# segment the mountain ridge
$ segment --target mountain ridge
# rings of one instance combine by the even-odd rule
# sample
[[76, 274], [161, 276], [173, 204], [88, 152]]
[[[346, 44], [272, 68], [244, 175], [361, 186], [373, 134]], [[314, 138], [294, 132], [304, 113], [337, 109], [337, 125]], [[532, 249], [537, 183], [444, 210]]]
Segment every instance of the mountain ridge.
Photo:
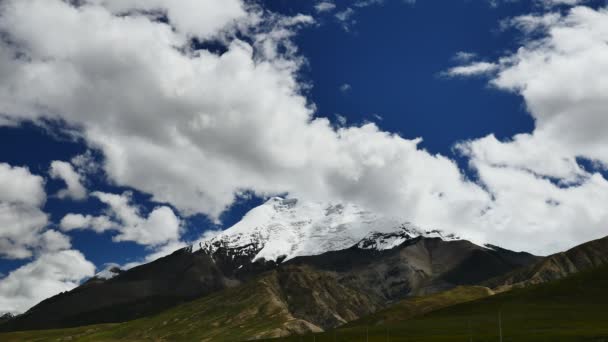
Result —
[[[89, 324], [121, 322], [155, 314], [179, 304], [245, 284], [270, 271], [285, 275], [284, 270], [292, 270], [303, 277], [291, 278], [287, 275], [284, 290], [293, 296], [307, 298], [303, 303], [314, 303], [317, 298], [307, 297], [307, 289], [315, 288], [305, 275], [313, 274], [319, 279], [325, 279], [328, 288], [343, 288], [338, 293], [349, 293], [352, 298], [364, 298], [365, 306], [376, 310], [408, 296], [438, 292], [461, 285], [476, 284], [537, 261], [537, 257], [530, 254], [480, 246], [436, 230], [423, 230], [410, 224], [401, 224], [351, 205], [312, 203], [299, 203], [295, 200], [272, 198], [263, 205], [252, 210], [237, 224], [216, 236], [199, 242], [198, 246], [184, 248], [158, 260], [123, 272], [116, 269], [103, 272], [71, 291], [46, 299], [22, 315], [0, 326], [0, 330], [14, 330], [60, 328]], [[313, 308], [307, 312], [293, 311], [294, 316], [322, 329], [331, 328], [370, 312], [353, 308], [347, 313], [341, 312], [340, 307], [349, 307], [347, 298], [342, 298], [336, 307], [329, 299], [318, 303], [327, 310], [312, 316]], [[302, 292], [292, 291], [291, 287], [300, 288]]]
[[608, 265], [608, 237], [593, 240], [565, 251], [548, 256], [542, 259], [537, 262], [522, 269], [516, 270], [492, 279], [483, 284], [498, 291], [505, 291], [515, 287], [523, 287], [542, 283], [563, 278], [570, 275], [596, 267], [604, 265]]

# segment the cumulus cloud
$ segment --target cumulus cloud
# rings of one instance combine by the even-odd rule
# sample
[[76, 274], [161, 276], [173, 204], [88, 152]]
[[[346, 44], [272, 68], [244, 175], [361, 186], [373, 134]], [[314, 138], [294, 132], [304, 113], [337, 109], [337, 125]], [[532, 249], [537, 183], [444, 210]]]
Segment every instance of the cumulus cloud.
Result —
[[44, 190], [44, 181], [42, 177], [31, 174], [27, 168], [21, 167], [14, 167], [5, 163], [0, 163], [0, 202], [9, 203], [17, 203], [35, 207], [43, 205], [46, 200], [46, 194]]
[[93, 276], [96, 267], [79, 252], [74, 250], [63, 250], [44, 254], [35, 260], [15, 270], [0, 280], [0, 312], [22, 313], [32, 306], [49, 297], [76, 287], [83, 278]]
[[46, 201], [46, 194], [44, 190], [44, 180], [39, 176], [31, 174], [28, 169], [0, 163], [0, 257], [14, 259], [36, 258], [34, 260], [2, 277], [0, 281], [0, 312], [20, 313], [42, 300], [63, 291], [69, 290], [76, 286], [84, 277], [92, 275], [95, 267], [85, 259], [81, 253], [70, 249], [71, 245], [69, 237], [57, 231], [48, 229], [48, 216], [40, 209]]
[[[542, 30], [543, 37], [529, 40], [513, 54], [504, 56], [497, 62], [498, 68], [496, 76], [491, 79], [492, 86], [522, 95], [530, 114], [535, 118], [535, 130], [529, 134], [520, 134], [506, 141], [500, 141], [491, 136], [461, 144], [458, 148], [470, 158], [471, 166], [478, 170], [480, 179], [495, 196], [487, 217], [493, 219], [491, 225], [511, 234], [544, 233], [543, 237], [559, 235], [547, 250], [563, 249], [573, 243], [607, 235], [608, 211], [602, 205], [608, 191], [605, 180], [599, 173], [582, 169], [576, 158], [586, 158], [604, 169], [608, 163], [608, 140], [604, 133], [608, 127], [608, 120], [605, 114], [608, 104], [606, 79], [608, 75], [608, 13], [606, 9], [595, 10], [578, 6], [565, 14], [549, 14], [537, 17], [525, 16], [513, 20], [524, 33]], [[528, 245], [539, 244], [538, 239], [530, 239]]]
[[59, 225], [63, 231], [69, 231], [81, 229], [90, 229], [96, 231], [94, 232], [102, 233], [117, 226], [109, 217], [105, 216], [96, 216], [77, 214], [68, 214], [63, 217]]
[[70, 163], [59, 161], [53, 161], [50, 166], [49, 175], [54, 179], [60, 179], [64, 181], [67, 187], [67, 188], [60, 190], [57, 195], [60, 198], [71, 198], [77, 200], [81, 200], [87, 197], [87, 191], [81, 182], [81, 177], [74, 169]]
[[181, 223], [180, 219], [176, 216], [171, 208], [164, 206], [158, 207], [151, 211], [148, 217], [142, 217], [139, 208], [131, 204], [131, 197], [129, 193], [124, 193], [120, 195], [99, 192], [95, 192], [91, 194], [108, 206], [108, 215], [96, 216], [76, 214], [69, 214], [63, 217], [59, 225], [62, 230], [67, 231], [82, 229], [90, 229], [100, 233], [110, 230], [119, 232], [112, 239], [117, 242], [132, 241], [144, 245], [157, 246], [178, 241], [180, 237]]
[[44, 181], [42, 177], [31, 174], [27, 168], [13, 166], [0, 162], [0, 257], [15, 259], [30, 258], [36, 250], [55, 250], [70, 243], [67, 238], [54, 231], [44, 231], [48, 224], [48, 217], [41, 209], [46, 200], [46, 194], [44, 190]]
[[84, 0], [83, 4], [95, 4], [100, 6], [109, 10], [114, 14], [133, 14], [138, 11], [152, 12], [157, 11], [165, 14], [173, 26], [182, 34], [195, 37], [202, 39], [207, 39], [216, 37], [225, 30], [229, 30], [240, 20], [251, 20], [251, 13], [247, 13], [245, 4], [239, 0], [208, 0], [186, 1], [152, 0]]

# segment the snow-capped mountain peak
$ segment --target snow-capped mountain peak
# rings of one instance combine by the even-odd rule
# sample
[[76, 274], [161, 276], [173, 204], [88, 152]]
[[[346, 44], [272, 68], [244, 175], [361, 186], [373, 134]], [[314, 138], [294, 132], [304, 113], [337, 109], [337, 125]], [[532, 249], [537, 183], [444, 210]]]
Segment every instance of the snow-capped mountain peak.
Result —
[[386, 250], [394, 248], [406, 242], [420, 237], [427, 238], [439, 238], [445, 241], [451, 241], [460, 240], [460, 238], [452, 234], [446, 234], [438, 230], [432, 230], [426, 231], [409, 223], [403, 223], [397, 230], [388, 233], [376, 232], [371, 232], [357, 244], [357, 248], [364, 249]]
[[[355, 245], [366, 246], [375, 246], [379, 249], [386, 249], [394, 247], [407, 240], [418, 236], [447, 238], [437, 231], [426, 232], [412, 225], [365, 210], [353, 204], [309, 202], [273, 197], [263, 204], [249, 211], [239, 222], [214, 237], [200, 240], [194, 246], [194, 250], [202, 249], [210, 255], [222, 248], [232, 254], [231, 257], [250, 256], [254, 261], [261, 259], [276, 261], [281, 258], [288, 260], [298, 256], [316, 255], [331, 251], [349, 248]], [[363, 243], [366, 238], [369, 243]]]

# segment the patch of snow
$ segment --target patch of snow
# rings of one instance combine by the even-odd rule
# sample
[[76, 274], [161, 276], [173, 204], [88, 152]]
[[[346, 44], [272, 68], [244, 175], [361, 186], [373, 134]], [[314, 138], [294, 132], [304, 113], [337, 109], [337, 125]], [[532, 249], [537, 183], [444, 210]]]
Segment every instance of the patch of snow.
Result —
[[118, 266], [117, 264], [108, 264], [105, 269], [97, 273], [94, 277], [100, 279], [106, 280], [111, 279], [120, 274], [122, 271]]

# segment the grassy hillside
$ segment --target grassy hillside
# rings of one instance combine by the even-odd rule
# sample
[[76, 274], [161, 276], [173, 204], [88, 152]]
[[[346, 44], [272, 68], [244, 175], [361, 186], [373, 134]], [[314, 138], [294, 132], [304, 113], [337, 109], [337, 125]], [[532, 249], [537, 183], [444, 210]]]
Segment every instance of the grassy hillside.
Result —
[[430, 295], [410, 298], [401, 301], [385, 309], [364, 317], [360, 319], [349, 323], [343, 326], [345, 328], [363, 326], [375, 326], [391, 324], [409, 319], [436, 310], [461, 303], [475, 300], [489, 296], [493, 294], [491, 290], [485, 287], [477, 286], [462, 286], [451, 290]]
[[[608, 267], [604, 267], [581, 273], [558, 281], [515, 290], [471, 302], [456, 305], [429, 313], [425, 315], [403, 320], [397, 317], [386, 318], [384, 323], [377, 325], [377, 317], [370, 320], [362, 320], [340, 329], [320, 334], [279, 339], [283, 341], [455, 341], [499, 341], [499, 314], [502, 322], [503, 341], [608, 341]], [[384, 313], [402, 314], [401, 308], [384, 310]]]
[[117, 340], [134, 341], [237, 341], [265, 336], [279, 336], [290, 332], [305, 331], [307, 323], [293, 318], [279, 298], [280, 294], [275, 292], [277, 286], [275, 277], [269, 276], [240, 287], [214, 294], [189, 303], [186, 303], [155, 316], [119, 324], [108, 324], [66, 329], [9, 333], [0, 335], [0, 341], [113, 341]]

